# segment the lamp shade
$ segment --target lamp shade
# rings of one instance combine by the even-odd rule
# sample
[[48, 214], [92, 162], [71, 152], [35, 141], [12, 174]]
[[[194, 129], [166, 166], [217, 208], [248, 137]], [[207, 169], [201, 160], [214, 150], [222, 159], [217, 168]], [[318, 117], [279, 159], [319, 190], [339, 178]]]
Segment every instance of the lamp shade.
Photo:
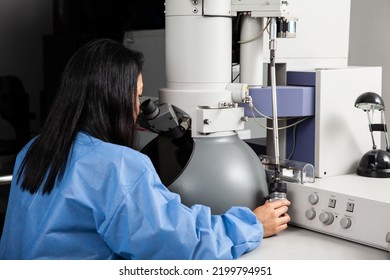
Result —
[[358, 97], [355, 102], [355, 107], [356, 107], [365, 111], [370, 110], [385, 110], [385, 107], [384, 102], [381, 96], [373, 92], [365, 92]]

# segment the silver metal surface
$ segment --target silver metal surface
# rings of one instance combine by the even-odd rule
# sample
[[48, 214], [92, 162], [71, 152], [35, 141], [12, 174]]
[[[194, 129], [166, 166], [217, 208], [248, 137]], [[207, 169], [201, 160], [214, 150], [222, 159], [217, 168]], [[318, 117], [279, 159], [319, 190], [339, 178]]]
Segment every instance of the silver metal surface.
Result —
[[194, 138], [194, 148], [192, 156], [183, 172], [168, 188], [172, 191], [180, 194], [184, 204], [191, 206], [194, 204], [202, 204], [211, 207], [211, 211], [215, 214], [221, 214], [233, 206], [246, 206], [253, 209], [263, 203], [268, 194], [268, 189], [266, 178], [265, 171], [259, 159], [252, 149], [236, 135], [229, 135], [231, 136], [217, 137]]

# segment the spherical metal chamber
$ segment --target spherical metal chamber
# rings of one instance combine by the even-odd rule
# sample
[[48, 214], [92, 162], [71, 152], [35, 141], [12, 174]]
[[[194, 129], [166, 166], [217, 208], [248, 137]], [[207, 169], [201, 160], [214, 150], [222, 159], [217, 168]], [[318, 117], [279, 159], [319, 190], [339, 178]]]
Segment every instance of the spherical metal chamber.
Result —
[[268, 189], [265, 171], [258, 157], [250, 147], [235, 134], [230, 136], [212, 137], [201, 137], [173, 140], [163, 136], [159, 136], [146, 146], [143, 150], [152, 160], [164, 184], [172, 191], [180, 194], [183, 203], [189, 207], [195, 204], [202, 204], [210, 207], [213, 214], [221, 214], [233, 206], [244, 206], [253, 209], [263, 203], [268, 194]]

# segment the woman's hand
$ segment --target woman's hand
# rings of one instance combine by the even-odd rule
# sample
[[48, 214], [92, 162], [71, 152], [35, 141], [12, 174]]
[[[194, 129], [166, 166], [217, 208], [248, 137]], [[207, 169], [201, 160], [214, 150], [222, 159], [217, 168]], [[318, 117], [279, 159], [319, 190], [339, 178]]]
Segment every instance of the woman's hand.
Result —
[[278, 233], [286, 229], [287, 228], [287, 224], [290, 220], [290, 216], [287, 213], [288, 207], [291, 203], [286, 199], [281, 199], [271, 202], [266, 201], [265, 204], [253, 210], [254, 213], [263, 226], [264, 232], [264, 237], [268, 237]]

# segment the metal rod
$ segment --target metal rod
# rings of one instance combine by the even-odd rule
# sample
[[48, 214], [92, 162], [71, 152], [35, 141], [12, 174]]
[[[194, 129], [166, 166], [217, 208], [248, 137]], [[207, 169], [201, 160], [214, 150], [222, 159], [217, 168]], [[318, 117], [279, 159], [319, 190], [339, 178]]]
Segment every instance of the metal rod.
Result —
[[367, 114], [368, 118], [369, 126], [370, 131], [373, 144], [373, 149], [376, 149], [376, 144], [374, 138], [373, 132], [371, 127], [372, 123], [370, 116], [370, 110], [367, 110]]
[[272, 104], [273, 128], [274, 151], [275, 153], [276, 174], [275, 175], [276, 179], [279, 179], [280, 165], [279, 140], [278, 129], [278, 121], [277, 104], [276, 81], [275, 59], [276, 41], [276, 29], [277, 27], [276, 22], [276, 18], [271, 18], [270, 25], [270, 66], [271, 82]]
[[4, 185], [9, 184], [12, 182], [12, 175], [7, 175], [5, 176], [0, 176], [0, 185]]
[[271, 66], [271, 82], [272, 102], [273, 122], [273, 132], [275, 156], [275, 162], [279, 167], [280, 163], [279, 140], [278, 129], [279, 131], [278, 125], [278, 121], [277, 114], [278, 116], [277, 109], [277, 101], [275, 79], [275, 66]]
[[384, 110], [381, 110], [381, 115], [382, 123], [384, 126], [384, 130], [386, 145], [386, 151], [390, 152], [389, 151], [390, 149], [389, 145], [389, 142], [387, 132], [387, 127], [386, 123], [385, 118]]

